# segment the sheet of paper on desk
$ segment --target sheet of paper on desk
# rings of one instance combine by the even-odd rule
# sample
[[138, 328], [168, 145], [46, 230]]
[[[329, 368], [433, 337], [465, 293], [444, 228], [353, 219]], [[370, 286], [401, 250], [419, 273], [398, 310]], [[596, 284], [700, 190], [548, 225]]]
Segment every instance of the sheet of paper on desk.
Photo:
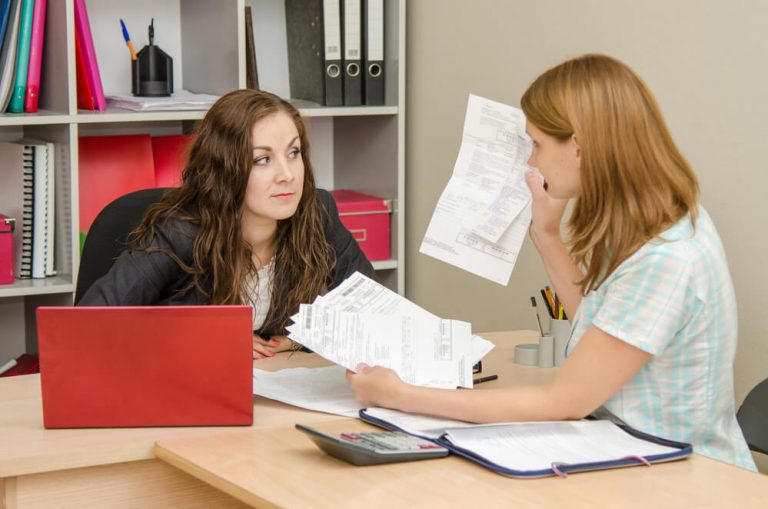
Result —
[[491, 349], [493, 345], [481, 338], [472, 336], [470, 323], [441, 319], [394, 292], [359, 273], [355, 273], [326, 295], [317, 298], [313, 304], [302, 304], [297, 314], [292, 317], [294, 323], [288, 327], [289, 337], [324, 357], [351, 370], [361, 362], [393, 368], [405, 382], [424, 386], [450, 388], [472, 386], [471, 366]]
[[614, 460], [630, 456], [640, 456], [644, 457], [674, 452], [678, 449], [639, 439], [625, 432], [613, 423], [606, 420], [584, 420], [486, 425], [448, 430], [446, 437], [456, 446], [469, 450], [498, 465], [515, 470], [549, 470], [554, 462], [565, 464], [580, 464]]
[[525, 117], [520, 109], [470, 94], [467, 108], [462, 142], [452, 175], [439, 200], [420, 248], [420, 252], [505, 286], [508, 281], [530, 224], [530, 192], [524, 180], [531, 143], [525, 132]]
[[253, 391], [256, 395], [306, 409], [356, 418], [362, 406], [356, 399], [346, 380], [344, 367], [337, 365], [318, 368], [293, 368], [272, 372], [253, 368]]

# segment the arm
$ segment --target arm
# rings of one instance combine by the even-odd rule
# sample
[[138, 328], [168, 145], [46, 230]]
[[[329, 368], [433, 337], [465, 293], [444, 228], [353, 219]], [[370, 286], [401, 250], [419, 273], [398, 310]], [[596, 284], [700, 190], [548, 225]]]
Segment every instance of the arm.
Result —
[[561, 237], [560, 230], [560, 225], [568, 200], [554, 199], [548, 195], [539, 176], [533, 172], [527, 172], [526, 177], [526, 182], [532, 193], [532, 221], [530, 229], [530, 236], [540, 256], [548, 276], [563, 306], [568, 317], [574, 317], [581, 301], [582, 296], [580, 288], [577, 282], [583, 278], [583, 274], [573, 261]]
[[325, 228], [327, 239], [336, 253], [336, 264], [334, 270], [333, 282], [331, 288], [335, 287], [355, 272], [359, 272], [375, 280], [373, 267], [364, 254], [353, 236], [341, 222], [335, 200], [327, 191], [318, 189], [317, 193], [318, 199], [326, 211], [328, 216]]
[[357, 375], [348, 371], [347, 378], [358, 399], [368, 406], [381, 406], [409, 412], [424, 413], [474, 422], [561, 420], [582, 418], [603, 404], [637, 373], [651, 359], [651, 355], [616, 338], [595, 327], [591, 327], [565, 362], [553, 381], [546, 385], [516, 387], [492, 390], [452, 390], [417, 387], [403, 383], [393, 371], [385, 368], [362, 366]]
[[[77, 305], [86, 306], [152, 305], [157, 303], [174, 292], [182, 289], [189, 281], [188, 276], [170, 256], [163, 252], [128, 249], [120, 255], [107, 273], [92, 284]], [[175, 233], [171, 234], [160, 228], [157, 229], [157, 236], [153, 242], [153, 248], [165, 248], [171, 250], [188, 264], [192, 264], [192, 255], [194, 232], [190, 229], [191, 225], [176, 220], [169, 224]]]

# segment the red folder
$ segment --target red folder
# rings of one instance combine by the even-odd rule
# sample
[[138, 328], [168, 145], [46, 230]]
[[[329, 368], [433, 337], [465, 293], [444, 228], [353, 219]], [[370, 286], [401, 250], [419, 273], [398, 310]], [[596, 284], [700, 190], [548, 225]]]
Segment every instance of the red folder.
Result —
[[77, 33], [75, 37], [76, 57], [76, 70], [77, 92], [77, 100], [78, 108], [93, 111], [95, 110], [95, 106], [85, 68], [84, 59], [80, 42], [79, 36]]
[[181, 184], [181, 176], [184, 168], [186, 167], [189, 149], [193, 139], [193, 135], [188, 134], [176, 135], [152, 137], [153, 156], [154, 160], [156, 187], [179, 187]]
[[130, 135], [83, 137], [79, 138], [79, 158], [80, 232], [87, 232], [96, 216], [105, 206], [118, 197], [133, 191], [155, 187], [155, 180], [151, 138], [147, 133], [140, 135]]

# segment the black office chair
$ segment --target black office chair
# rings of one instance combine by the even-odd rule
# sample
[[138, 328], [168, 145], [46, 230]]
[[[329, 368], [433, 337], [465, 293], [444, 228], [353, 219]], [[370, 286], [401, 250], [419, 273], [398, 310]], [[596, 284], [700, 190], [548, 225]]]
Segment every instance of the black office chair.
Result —
[[150, 207], [161, 199], [163, 195], [170, 188], [155, 188], [131, 192], [112, 201], [95, 218], [87, 234], [81, 257], [75, 295], [75, 305], [84, 296], [88, 289], [95, 281], [108, 272], [118, 255], [129, 246], [130, 240], [127, 236], [135, 229]]
[[751, 390], [742, 404], [737, 413], [737, 419], [742, 430], [750, 450], [768, 455], [768, 379], [765, 379]]

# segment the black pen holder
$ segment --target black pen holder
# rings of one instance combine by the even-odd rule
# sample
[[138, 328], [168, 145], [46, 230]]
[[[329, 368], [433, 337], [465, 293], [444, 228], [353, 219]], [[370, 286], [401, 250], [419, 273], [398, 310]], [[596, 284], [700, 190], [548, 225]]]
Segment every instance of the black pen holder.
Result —
[[137, 55], [137, 59], [132, 62], [132, 92], [134, 96], [170, 96], [173, 92], [173, 62], [171, 57], [155, 45], [144, 46], [144, 47]]

